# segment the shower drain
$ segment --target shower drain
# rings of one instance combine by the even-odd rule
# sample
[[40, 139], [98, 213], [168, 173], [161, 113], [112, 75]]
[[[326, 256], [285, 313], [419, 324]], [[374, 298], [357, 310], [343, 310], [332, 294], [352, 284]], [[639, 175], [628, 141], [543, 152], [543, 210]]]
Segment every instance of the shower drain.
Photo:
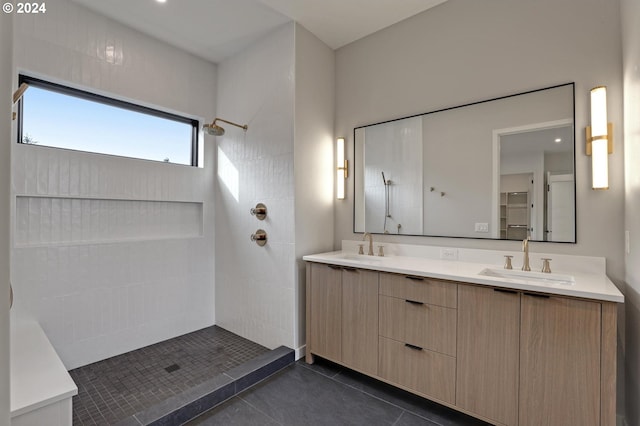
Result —
[[165, 371], [169, 373], [171, 373], [180, 369], [181, 367], [177, 364], [173, 364], [165, 368]]

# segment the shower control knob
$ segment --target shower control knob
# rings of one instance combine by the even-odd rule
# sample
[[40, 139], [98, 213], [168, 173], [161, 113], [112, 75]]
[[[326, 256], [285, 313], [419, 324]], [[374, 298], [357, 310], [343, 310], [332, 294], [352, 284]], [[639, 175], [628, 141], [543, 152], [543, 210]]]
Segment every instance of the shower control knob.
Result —
[[255, 207], [250, 209], [250, 213], [260, 220], [264, 220], [266, 218], [267, 214], [267, 206], [262, 203], [258, 203]]
[[262, 229], [258, 229], [254, 234], [251, 234], [250, 239], [260, 246], [262, 247], [262, 246], [266, 245], [267, 241], [267, 233], [263, 230]]

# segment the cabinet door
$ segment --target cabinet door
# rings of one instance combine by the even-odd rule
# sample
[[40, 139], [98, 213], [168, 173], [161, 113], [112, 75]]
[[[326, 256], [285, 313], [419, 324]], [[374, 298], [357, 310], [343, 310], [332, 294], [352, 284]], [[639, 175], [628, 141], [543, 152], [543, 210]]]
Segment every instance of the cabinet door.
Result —
[[539, 296], [529, 295], [525, 293], [522, 297], [521, 326], [520, 413], [519, 418], [520, 426], [558, 425], [567, 426], [588, 426], [600, 424], [600, 381], [601, 325], [601, 303], [559, 297]]
[[310, 263], [310, 295], [308, 307], [309, 329], [308, 343], [310, 352], [334, 361], [341, 361], [342, 325], [341, 327], [342, 304], [341, 268], [320, 264]]
[[520, 293], [505, 290], [459, 284], [458, 289], [458, 332], [456, 405], [468, 411], [493, 420], [506, 425], [517, 425], [518, 417], [518, 381], [519, 359], [520, 307]]
[[368, 374], [377, 374], [378, 352], [378, 272], [349, 268], [344, 268], [342, 275], [342, 362], [348, 366]]

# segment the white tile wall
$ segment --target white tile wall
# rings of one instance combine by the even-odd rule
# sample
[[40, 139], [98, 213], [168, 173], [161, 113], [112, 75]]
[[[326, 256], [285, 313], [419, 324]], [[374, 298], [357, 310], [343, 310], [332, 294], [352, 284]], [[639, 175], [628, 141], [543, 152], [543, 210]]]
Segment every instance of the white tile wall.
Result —
[[[239, 177], [238, 194], [231, 194], [221, 179], [218, 179], [218, 197], [216, 201], [216, 322], [221, 326], [268, 347], [283, 345], [294, 347], [294, 277], [295, 265], [293, 148], [294, 122], [294, 24], [286, 24], [244, 52], [220, 64], [218, 76], [218, 116], [229, 120], [248, 124], [248, 132], [229, 126], [225, 135], [216, 139], [219, 148], [237, 170]], [[266, 203], [269, 215], [265, 221], [260, 221], [249, 214], [249, 209], [259, 202]], [[248, 239], [259, 227], [268, 232], [268, 244], [261, 248]]]
[[[73, 368], [213, 324], [215, 316], [213, 203], [214, 179], [214, 145], [209, 138], [204, 145], [204, 168], [191, 167], [43, 147], [12, 144], [13, 221], [12, 277], [16, 298], [16, 308], [26, 310], [38, 319], [66, 366]], [[68, 0], [59, 0], [47, 6], [45, 15], [21, 16], [14, 25], [14, 83], [20, 72], [207, 121], [215, 115], [216, 66], [94, 13]]]
[[[229, 127], [226, 136], [217, 139], [219, 148], [227, 159], [225, 169], [218, 178], [219, 196], [216, 202], [217, 261], [216, 276], [216, 320], [219, 325], [269, 347], [284, 345], [295, 348], [299, 356], [304, 345], [305, 289], [303, 255], [328, 250], [333, 246], [333, 132], [334, 52], [300, 25], [290, 23], [275, 31], [251, 48], [220, 65], [218, 109], [221, 117], [249, 124], [246, 134]], [[264, 202], [268, 208], [268, 218], [261, 223], [247, 212], [258, 202]], [[270, 239], [263, 249], [249, 240], [249, 235], [259, 228], [266, 230]], [[233, 168], [238, 174], [237, 194], [233, 192], [234, 185], [226, 184]]]
[[[423, 231], [422, 213], [423, 209], [423, 174], [422, 169], [423, 143], [422, 120], [419, 116], [414, 118], [391, 122], [381, 126], [368, 127], [364, 130], [366, 139], [364, 150], [367, 165], [364, 171], [364, 191], [366, 200], [365, 209], [365, 223], [361, 225], [363, 231], [382, 233], [386, 231], [392, 234], [400, 233], [411, 235], [421, 235]], [[385, 179], [391, 182], [388, 188], [389, 205], [387, 207], [385, 187], [381, 173], [385, 173]], [[399, 142], [391, 144], [380, 142], [390, 140]], [[385, 218], [387, 210], [391, 217]]]
[[187, 202], [103, 199], [47, 197], [34, 197], [18, 196], [16, 200], [16, 222], [14, 240], [16, 247], [57, 244], [109, 242], [129, 240], [202, 237], [203, 223], [202, 203]]

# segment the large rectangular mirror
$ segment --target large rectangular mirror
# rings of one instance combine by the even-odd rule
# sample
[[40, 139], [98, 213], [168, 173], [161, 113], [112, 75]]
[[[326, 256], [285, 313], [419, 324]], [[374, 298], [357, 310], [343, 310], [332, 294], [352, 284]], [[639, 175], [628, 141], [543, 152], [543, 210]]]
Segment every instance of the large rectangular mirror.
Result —
[[574, 83], [561, 85], [365, 126], [354, 129], [355, 169], [354, 232], [388, 233], [392, 234], [521, 240], [529, 236], [532, 240], [576, 243], [575, 200]]

